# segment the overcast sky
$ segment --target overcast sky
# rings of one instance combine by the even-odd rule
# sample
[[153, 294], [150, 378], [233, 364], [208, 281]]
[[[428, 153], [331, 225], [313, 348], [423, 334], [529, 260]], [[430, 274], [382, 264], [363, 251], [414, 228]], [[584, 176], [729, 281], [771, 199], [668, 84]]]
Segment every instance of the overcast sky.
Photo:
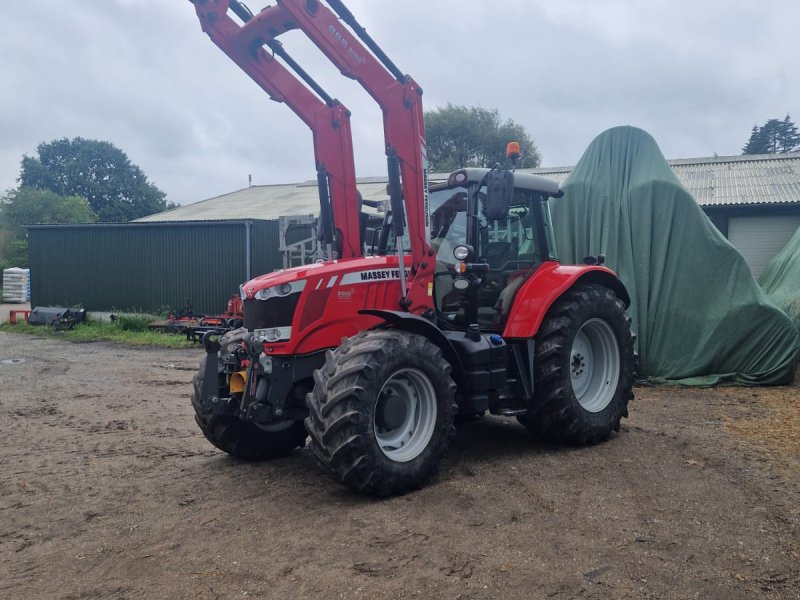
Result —
[[[348, 0], [350, 9], [400, 68], [422, 85], [426, 110], [451, 102], [499, 109], [501, 115], [525, 125], [542, 153], [544, 166], [573, 165], [596, 134], [612, 126], [627, 124], [641, 127], [653, 135], [668, 159], [739, 154], [754, 124], [789, 114], [800, 122], [800, 76], [797, 45], [800, 4], [797, 0]], [[123, 150], [172, 201], [185, 204], [246, 187], [249, 173], [255, 184], [296, 182], [314, 178], [312, 142], [308, 129], [284, 106], [273, 102], [204, 35], [189, 0], [28, 0], [4, 2], [0, 35], [0, 192], [16, 186], [22, 154], [34, 155], [38, 143], [73, 136], [109, 141]], [[327, 89], [351, 110], [358, 176], [383, 175], [385, 168], [380, 112], [361, 88], [341, 76], [295, 31], [280, 40]], [[248, 0], [254, 13], [270, 0]]]

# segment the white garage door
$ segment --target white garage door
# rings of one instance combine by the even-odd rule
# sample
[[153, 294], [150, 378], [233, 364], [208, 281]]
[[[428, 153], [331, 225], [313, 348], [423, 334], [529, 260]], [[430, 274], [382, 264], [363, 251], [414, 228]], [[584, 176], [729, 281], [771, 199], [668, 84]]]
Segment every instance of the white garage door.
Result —
[[736, 247], [745, 258], [754, 276], [758, 277], [769, 262], [786, 243], [800, 226], [800, 215], [780, 216], [734, 217], [729, 218], [728, 233], [728, 238], [732, 245]]

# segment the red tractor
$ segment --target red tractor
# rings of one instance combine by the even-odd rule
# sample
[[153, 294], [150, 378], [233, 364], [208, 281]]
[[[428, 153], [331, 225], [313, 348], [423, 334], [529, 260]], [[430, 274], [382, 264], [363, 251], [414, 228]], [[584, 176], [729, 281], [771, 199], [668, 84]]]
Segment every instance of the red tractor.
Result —
[[[535, 435], [563, 443], [592, 444], [607, 439], [619, 426], [632, 394], [634, 355], [626, 289], [600, 257], [590, 257], [579, 267], [558, 264], [547, 199], [561, 196], [558, 184], [544, 178], [499, 168], [466, 168], [451, 173], [445, 182], [429, 186], [420, 87], [389, 60], [340, 0], [279, 0], [256, 15], [236, 0], [192, 0], [203, 31], [276, 101], [284, 102], [312, 129], [320, 198], [320, 235], [328, 260], [262, 275], [240, 286], [245, 327], [218, 338], [205, 336], [206, 359], [195, 379], [193, 399], [197, 422], [210, 442], [230, 455], [253, 460], [277, 458], [309, 443], [319, 462], [336, 480], [359, 491], [379, 495], [398, 494], [423, 486], [437, 471], [458, 415], [492, 414], [516, 418]], [[361, 199], [356, 188], [348, 110], [324, 91], [288, 54], [276, 37], [295, 28], [305, 33], [345, 76], [356, 79], [382, 107], [391, 207], [376, 254], [366, 257]]]

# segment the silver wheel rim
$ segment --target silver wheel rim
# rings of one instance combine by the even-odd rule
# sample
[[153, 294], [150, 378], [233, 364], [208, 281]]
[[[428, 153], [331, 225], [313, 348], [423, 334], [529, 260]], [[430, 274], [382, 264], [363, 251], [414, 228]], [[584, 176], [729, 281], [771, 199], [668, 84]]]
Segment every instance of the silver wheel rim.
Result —
[[420, 369], [405, 368], [396, 371], [385, 381], [378, 395], [373, 418], [375, 439], [384, 455], [395, 462], [408, 462], [420, 455], [428, 445], [434, 431], [437, 415], [436, 392], [430, 380]]
[[572, 344], [569, 367], [572, 387], [577, 400], [586, 411], [594, 413], [600, 412], [609, 405], [616, 391], [620, 368], [620, 353], [616, 337], [610, 325], [604, 319], [594, 318], [585, 322], [578, 332]]

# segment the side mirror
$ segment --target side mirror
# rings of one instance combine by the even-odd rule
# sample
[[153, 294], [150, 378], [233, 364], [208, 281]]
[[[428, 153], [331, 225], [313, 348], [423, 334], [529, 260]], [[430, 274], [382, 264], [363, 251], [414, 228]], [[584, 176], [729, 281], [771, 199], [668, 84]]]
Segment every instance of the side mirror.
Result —
[[489, 220], [501, 220], [507, 217], [511, 204], [514, 187], [514, 174], [507, 170], [493, 169], [487, 173], [486, 180], [486, 215]]

